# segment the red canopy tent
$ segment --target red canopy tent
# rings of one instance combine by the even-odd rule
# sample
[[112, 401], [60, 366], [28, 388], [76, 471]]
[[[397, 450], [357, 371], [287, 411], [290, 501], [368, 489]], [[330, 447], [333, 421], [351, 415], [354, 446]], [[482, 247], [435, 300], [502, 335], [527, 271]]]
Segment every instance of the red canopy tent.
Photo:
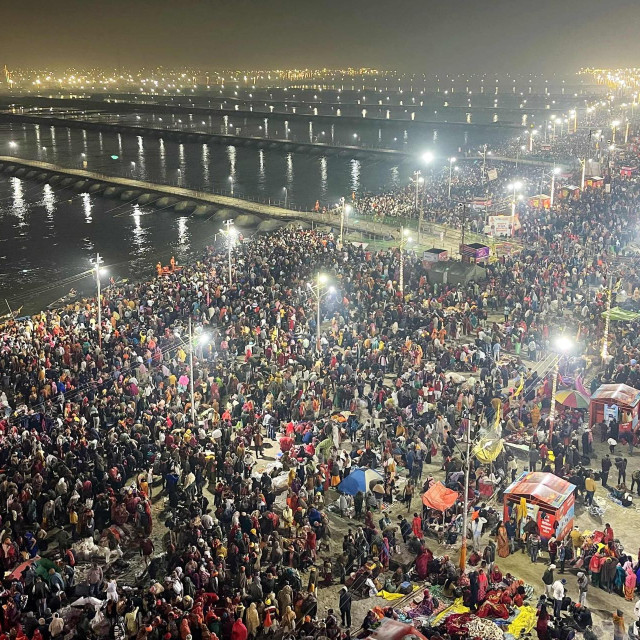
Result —
[[504, 496], [504, 521], [508, 520], [514, 514], [518, 519], [525, 515], [530, 516], [537, 522], [541, 538], [548, 540], [554, 533], [559, 540], [568, 534], [573, 528], [575, 498], [574, 494], [575, 486], [552, 473], [538, 472], [525, 472], [506, 489]]
[[422, 497], [423, 504], [428, 507], [443, 512], [452, 507], [459, 498], [458, 492], [447, 488], [440, 482], [437, 482], [425, 492]]

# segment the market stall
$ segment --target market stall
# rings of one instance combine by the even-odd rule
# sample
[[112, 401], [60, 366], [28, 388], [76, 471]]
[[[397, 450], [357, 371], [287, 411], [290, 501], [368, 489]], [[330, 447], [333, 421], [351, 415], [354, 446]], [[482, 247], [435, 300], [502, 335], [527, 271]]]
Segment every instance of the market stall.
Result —
[[542, 539], [547, 540], [554, 534], [561, 541], [573, 528], [575, 498], [574, 494], [575, 486], [551, 473], [539, 472], [523, 472], [504, 492], [504, 518], [506, 522], [513, 514], [518, 521], [523, 517], [529, 516], [536, 521]]
[[551, 205], [551, 199], [549, 195], [543, 194], [537, 194], [529, 197], [529, 206], [536, 208], [542, 208], [549, 209]]
[[638, 427], [638, 415], [640, 403], [640, 390], [634, 388], [624, 384], [605, 384], [598, 387], [592, 396], [589, 409], [589, 423], [591, 427], [597, 423], [604, 422], [611, 418], [615, 419], [619, 425], [619, 437], [636, 431]]
[[436, 247], [425, 250], [423, 254], [423, 260], [426, 262], [436, 262], [447, 261], [449, 258], [448, 251], [442, 248], [434, 248]]
[[620, 169], [620, 173], [621, 177], [631, 178], [636, 173], [637, 169], [637, 167], [633, 166], [622, 166]]
[[603, 188], [604, 184], [604, 178], [600, 176], [590, 176], [585, 178], [585, 187], [596, 189], [594, 188]]
[[463, 262], [476, 264], [484, 262], [488, 262], [490, 253], [490, 248], [486, 245], [479, 243], [460, 244]]
[[559, 190], [559, 198], [564, 199], [571, 199], [578, 198], [580, 194], [580, 187], [573, 185], [563, 185]]

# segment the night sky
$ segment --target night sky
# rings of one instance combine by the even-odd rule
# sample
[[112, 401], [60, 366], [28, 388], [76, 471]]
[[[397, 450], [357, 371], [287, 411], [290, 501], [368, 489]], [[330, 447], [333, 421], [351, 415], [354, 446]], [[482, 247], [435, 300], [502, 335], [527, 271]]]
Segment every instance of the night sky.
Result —
[[571, 72], [582, 66], [640, 66], [640, 40], [636, 33], [640, 18], [640, 0], [397, 0], [100, 0], [23, 0], [3, 3], [0, 64], [56, 69], [72, 66], [111, 66], [190, 65], [205, 69], [224, 68], [283, 68], [364, 66], [413, 72]]

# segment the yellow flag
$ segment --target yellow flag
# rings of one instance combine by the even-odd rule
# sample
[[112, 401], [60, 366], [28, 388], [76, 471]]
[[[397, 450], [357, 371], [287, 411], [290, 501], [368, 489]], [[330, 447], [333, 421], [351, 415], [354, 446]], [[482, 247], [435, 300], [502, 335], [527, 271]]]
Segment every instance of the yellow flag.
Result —
[[525, 375], [521, 374], [520, 382], [518, 387], [514, 394], [514, 397], [517, 397], [522, 391], [524, 387], [524, 376]]

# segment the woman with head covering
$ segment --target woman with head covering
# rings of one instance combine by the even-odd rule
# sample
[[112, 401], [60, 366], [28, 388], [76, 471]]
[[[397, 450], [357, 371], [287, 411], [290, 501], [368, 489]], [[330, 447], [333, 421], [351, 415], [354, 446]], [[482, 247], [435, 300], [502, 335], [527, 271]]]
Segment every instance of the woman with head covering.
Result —
[[630, 563], [626, 563], [626, 574], [625, 578], [624, 589], [625, 599], [629, 601], [633, 601], [636, 584], [636, 574], [634, 573]]
[[426, 616], [430, 616], [432, 614], [435, 607], [432, 595], [430, 593], [429, 589], [425, 589], [423, 593], [423, 599], [419, 607], [420, 615]]
[[246, 611], [245, 618], [245, 623], [248, 634], [252, 637], [255, 637], [257, 631], [260, 626], [260, 620], [259, 616], [255, 602], [252, 602], [249, 607]]
[[379, 557], [380, 557], [380, 561], [384, 567], [385, 570], [388, 570], [390, 557], [390, 547], [388, 538], [384, 536], [382, 545], [381, 545]]
[[295, 631], [295, 621], [296, 617], [295, 614], [290, 606], [287, 606], [281, 618], [281, 625], [284, 632], [287, 633], [287, 632], [292, 633]]
[[498, 556], [502, 558], [506, 557], [510, 554], [508, 537], [504, 522], [501, 522], [498, 529], [497, 536], [497, 542]]

